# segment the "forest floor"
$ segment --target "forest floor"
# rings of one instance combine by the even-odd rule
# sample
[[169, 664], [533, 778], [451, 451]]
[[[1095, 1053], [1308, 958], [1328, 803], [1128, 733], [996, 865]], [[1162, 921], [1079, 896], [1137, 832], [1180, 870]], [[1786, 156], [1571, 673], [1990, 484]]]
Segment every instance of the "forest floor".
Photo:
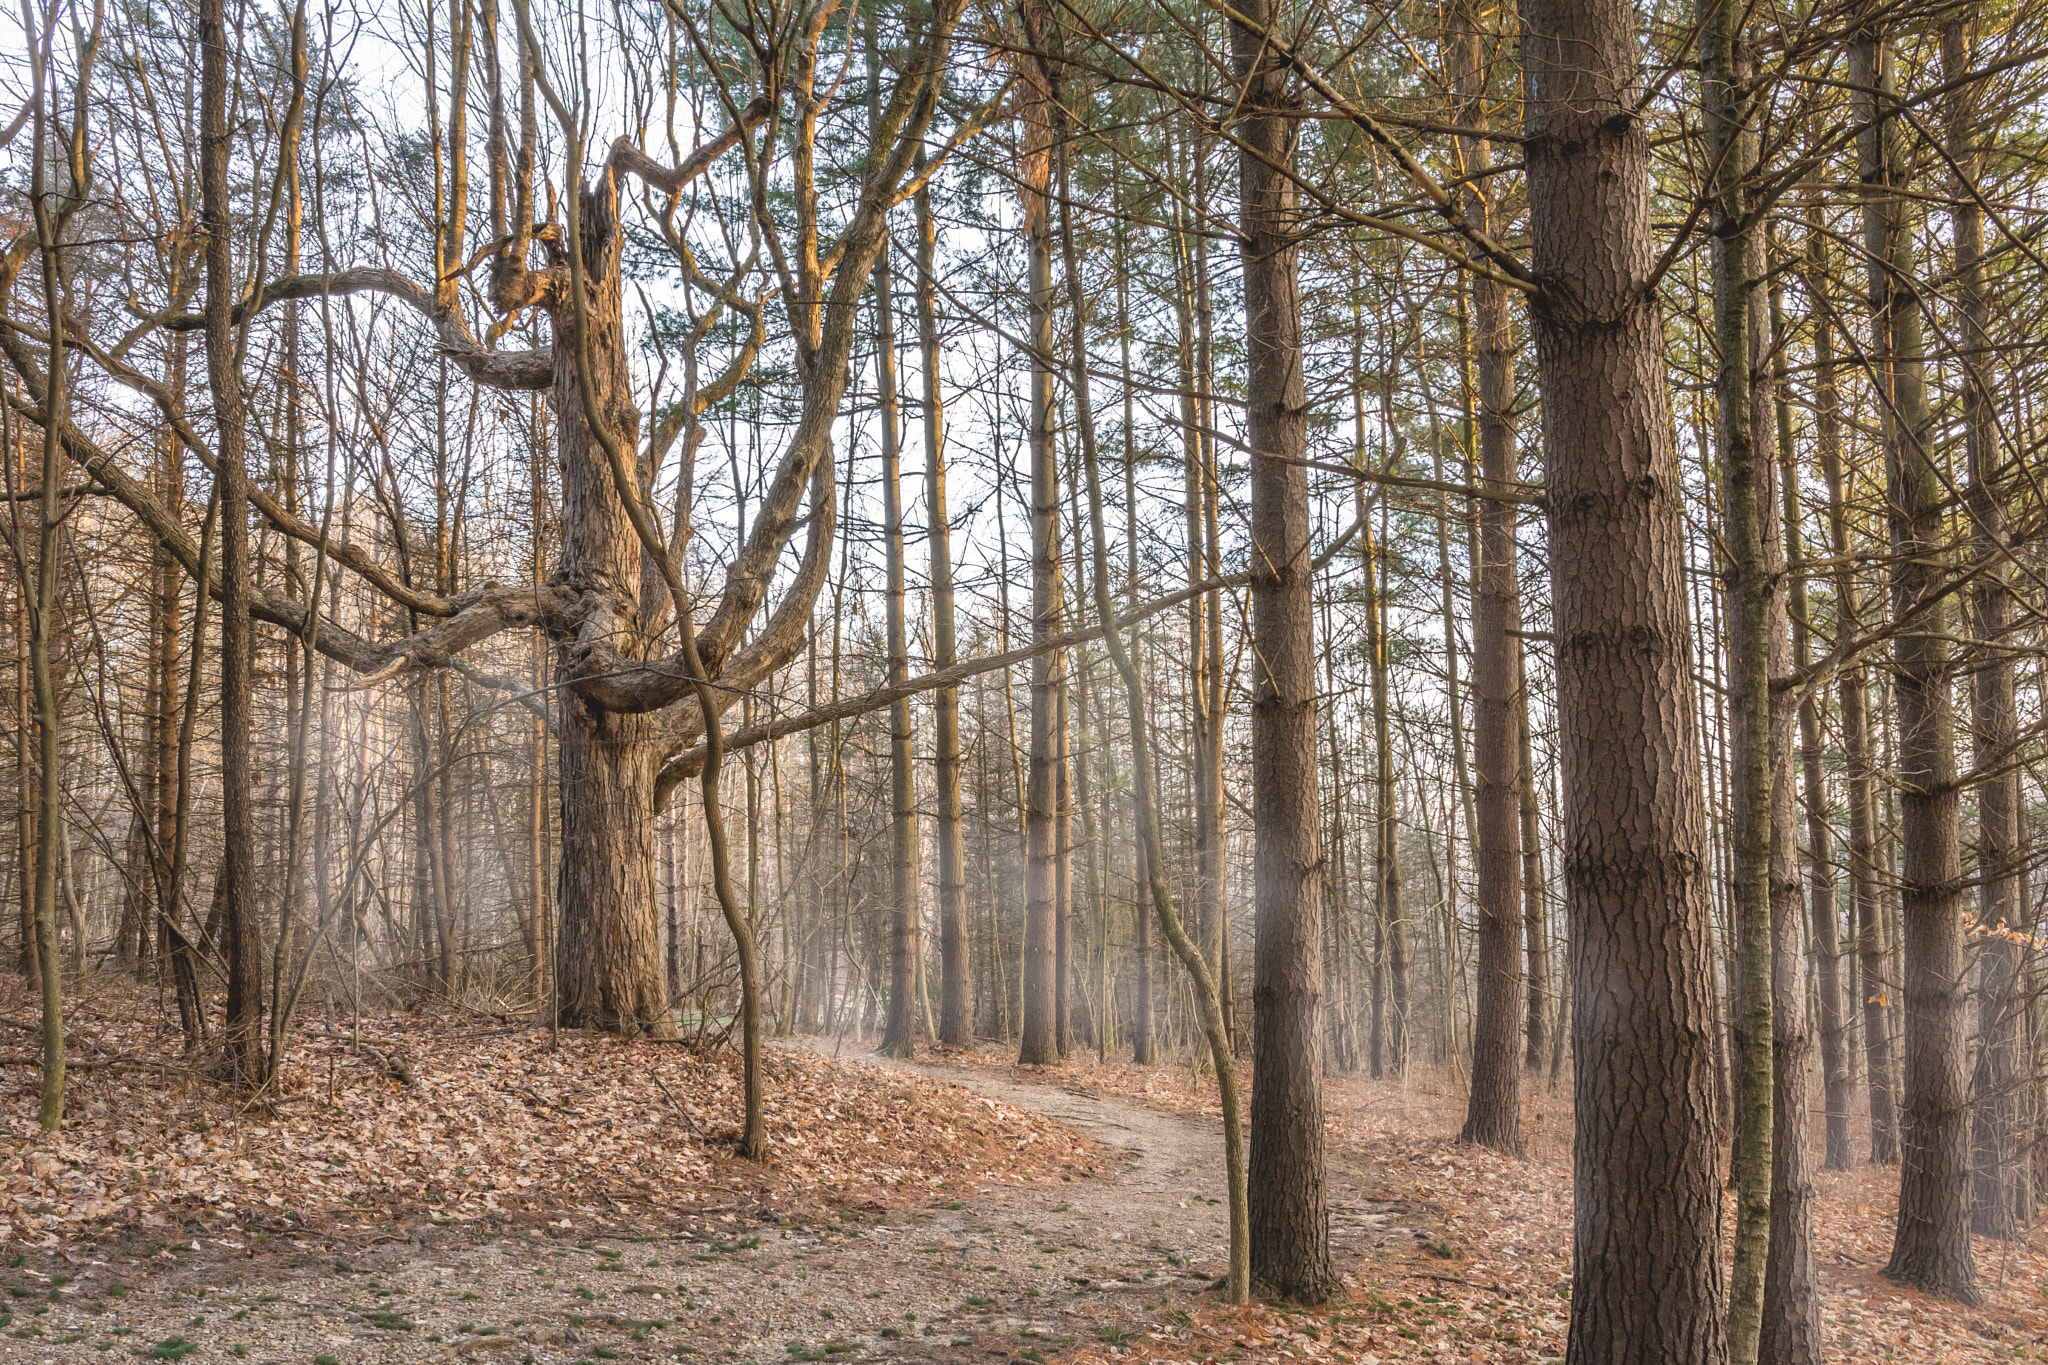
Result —
[[[235, 1112], [212, 1084], [181, 1074], [149, 1019], [156, 1002], [124, 989], [101, 992], [86, 1009], [65, 1132], [34, 1135], [34, 1072], [2, 1050], [0, 1124], [0, 1361], [235, 1360], [321, 1365], [468, 1359], [539, 1365], [616, 1360], [1030, 1362], [1183, 1361], [1542, 1362], [1562, 1353], [1571, 1228], [1569, 1096], [1536, 1087], [1525, 1102], [1529, 1157], [1519, 1162], [1457, 1144], [1462, 1088], [1431, 1073], [1396, 1082], [1333, 1079], [1328, 1093], [1333, 1246], [1350, 1299], [1316, 1312], [1229, 1307], [1207, 1286], [1223, 1272], [1226, 1237], [1214, 1086], [1184, 1069], [1075, 1061], [1056, 1069], [1014, 1068], [992, 1048], [894, 1063], [824, 1038], [775, 1048], [769, 1117], [778, 1153], [766, 1168], [732, 1158], [739, 1080], [730, 1052], [547, 1034], [474, 1019], [409, 1015], [366, 1021], [374, 1056], [327, 1034], [324, 1014], [298, 1045], [282, 1099], [264, 1111]], [[1921, 1362], [2036, 1358], [2048, 1351], [2048, 1259], [2025, 1244], [1976, 1243], [1986, 1304], [1959, 1310], [1892, 1287], [1876, 1274], [1889, 1247], [1894, 1171], [1823, 1173], [1816, 1224], [1831, 1358]], [[0, 987], [0, 1031], [26, 1050], [31, 1010], [17, 987]]]

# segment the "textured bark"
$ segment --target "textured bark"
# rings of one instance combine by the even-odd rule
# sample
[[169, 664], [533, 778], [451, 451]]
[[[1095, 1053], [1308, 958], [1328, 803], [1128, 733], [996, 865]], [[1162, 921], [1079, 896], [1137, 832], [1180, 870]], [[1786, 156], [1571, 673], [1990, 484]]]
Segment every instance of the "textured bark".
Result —
[[[1522, 905], [1517, 650], [1519, 596], [1513, 503], [1484, 498], [1477, 503], [1479, 567], [1475, 588], [1473, 637], [1474, 723], [1473, 765], [1478, 934], [1472, 1080], [1463, 1140], [1520, 1155], [1520, 1033], [1522, 1010]], [[1513, 346], [1506, 287], [1483, 276], [1471, 281], [1479, 385], [1479, 462], [1483, 486], [1505, 492], [1516, 476]], [[1461, 0], [1451, 19], [1456, 50], [1457, 123], [1484, 128], [1486, 71], [1476, 3]], [[1491, 235], [1494, 209], [1482, 174], [1490, 165], [1490, 145], [1484, 138], [1463, 138], [1466, 176], [1464, 217]]]
[[[1306, 473], [1306, 401], [1303, 376], [1295, 189], [1281, 167], [1292, 161], [1294, 137], [1286, 67], [1251, 28], [1232, 24], [1232, 55], [1245, 92], [1238, 171], [1246, 330], [1246, 437], [1251, 456], [1253, 691], [1252, 717], [1255, 927], [1252, 1134], [1249, 1170], [1251, 1278], [1260, 1292], [1310, 1303], [1324, 1302], [1340, 1285], [1330, 1257], [1325, 1185], [1320, 1015], [1322, 929], [1320, 819], [1317, 796], [1312, 559]], [[1250, 0], [1242, 10], [1261, 31], [1282, 21], [1278, 0]]]
[[[1956, 186], [1951, 222], [1958, 301], [1962, 406], [1972, 558], [1986, 566], [1971, 588], [1971, 633], [1986, 649], [1970, 672], [1972, 742], [1976, 766], [1994, 771], [1977, 786], [1978, 923], [1985, 932], [1979, 952], [1978, 1058], [1973, 1079], [1972, 1227], [1978, 1234], [2009, 1238], [2035, 1214], [2031, 1156], [2027, 1148], [2025, 989], [2022, 945], [2011, 936], [2029, 923], [2020, 771], [2008, 763], [2019, 732], [2012, 656], [2005, 651], [2015, 612], [2008, 567], [2002, 560], [2010, 529], [1998, 477], [1996, 413], [1986, 372], [1991, 360], [1991, 306], [1985, 290], [1983, 213], [1975, 198], [1983, 158], [1974, 87], [1965, 82], [1946, 99], [1946, 142]], [[1942, 74], [1955, 79], [1972, 66], [1975, 43], [1974, 7], [1943, 27]]]
[[1713, 1002], [1700, 776], [1689, 674], [1677, 463], [1671, 439], [1660, 310], [1643, 286], [1653, 263], [1636, 14], [1623, 0], [1525, 0], [1521, 8], [1532, 263], [1543, 290], [1532, 311], [1542, 405], [1557, 663], [1566, 905], [1572, 939], [1572, 1034], [1575, 1058], [1575, 1232], [1568, 1361], [1714, 1363], [1725, 1359], [1718, 1166], [1713, 1119]]
[[262, 978], [255, 859], [257, 840], [252, 808], [252, 726], [254, 722], [251, 664], [249, 486], [245, 460], [246, 412], [239, 368], [234, 306], [243, 283], [234, 266], [227, 110], [228, 49], [223, 0], [202, 0], [198, 27], [201, 61], [201, 217], [206, 227], [204, 336], [214, 413], [221, 547], [220, 729], [224, 939], [218, 945], [227, 972], [227, 999], [221, 1061], [223, 1073], [237, 1084], [254, 1084], [261, 1069]]
[[[667, 1037], [675, 1032], [665, 987], [655, 886], [653, 825], [663, 726], [656, 716], [609, 710], [579, 698], [565, 700], [558, 729], [560, 822], [557, 906], [561, 913], [556, 989], [561, 1025]], [[562, 485], [563, 552], [559, 575], [601, 601], [618, 639], [644, 638], [641, 608], [643, 553], [579, 394], [572, 326], [557, 320], [554, 404]], [[580, 222], [586, 279], [585, 348], [593, 370], [589, 377], [604, 421], [627, 451], [638, 447], [639, 417], [626, 364], [620, 302], [620, 249], [615, 184], [608, 176], [583, 193]], [[556, 640], [558, 675], [572, 674], [579, 665], [580, 634]]]
[[[1031, 424], [1027, 439], [1031, 487], [1033, 644], [1040, 644], [1058, 632], [1062, 600], [1058, 474], [1053, 438], [1054, 406], [1049, 359], [1052, 347], [1050, 173], [1056, 74], [1049, 60], [1029, 54], [1022, 59], [1018, 104], [1024, 145], [1021, 188], [1028, 260], [1028, 323], [1031, 345]], [[1057, 855], [1059, 736], [1058, 700], [1065, 669], [1064, 651], [1049, 650], [1034, 657], [1031, 666], [1029, 759], [1025, 817], [1026, 889], [1020, 1063], [1049, 1065], [1059, 1060], [1057, 945], [1058, 932]], [[1023, 0], [1018, 14], [1032, 53], [1045, 51], [1046, 12], [1042, 0]]]
[[1751, 356], [1761, 339], [1750, 326], [1753, 265], [1761, 258], [1757, 230], [1742, 228], [1747, 208], [1744, 183], [1754, 151], [1738, 10], [1704, 0], [1700, 6], [1701, 96], [1710, 164], [1715, 168], [1711, 207], [1712, 301], [1717, 362], [1715, 381], [1721, 510], [1720, 541], [1727, 563], [1725, 591], [1731, 725], [1728, 791], [1735, 953], [1738, 1127], [1734, 1152], [1736, 1219], [1728, 1317], [1728, 1354], [1732, 1365], [1752, 1365], [1759, 1357], [1764, 1315], [1766, 1265], [1774, 1232], [1772, 1182], [1775, 1137], [1773, 969], [1774, 859], [1779, 844], [1775, 782], [1780, 765], [1771, 686], [1775, 648], [1782, 628], [1767, 519], [1773, 505], [1767, 448], [1759, 448], [1754, 411], [1765, 406], [1754, 387]]
[[[1898, 721], [1898, 779], [1904, 1018], [1904, 1065], [1900, 1121], [1901, 1187], [1895, 1242], [1885, 1275], [1939, 1296], [1973, 1303], [1977, 1297], [1969, 1231], [1970, 1130], [1966, 1060], [1966, 961], [1963, 944], [1962, 864], [1948, 633], [1952, 616], [1939, 586], [1946, 557], [1943, 526], [1947, 486], [1925, 400], [1919, 300], [1915, 296], [1912, 219], [1904, 189], [1903, 129], [1875, 121], [1859, 138], [1859, 170], [1865, 186], [1864, 247], [1870, 267], [1871, 327], [1889, 340], [1884, 362], [1886, 498], [1894, 563], [1890, 572], [1894, 619], [1906, 627], [1893, 641], [1893, 681]], [[1862, 114], [1885, 112], [1898, 98], [1893, 56], [1883, 39], [1865, 33], [1852, 46], [1850, 70]]]

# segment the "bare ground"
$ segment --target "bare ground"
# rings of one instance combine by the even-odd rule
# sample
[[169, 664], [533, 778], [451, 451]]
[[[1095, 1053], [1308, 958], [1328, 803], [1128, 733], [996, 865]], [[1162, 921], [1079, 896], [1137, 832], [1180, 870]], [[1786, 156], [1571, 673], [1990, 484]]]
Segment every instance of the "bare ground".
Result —
[[[841, 1065], [897, 1069], [956, 1083], [1059, 1121], [1111, 1150], [1103, 1175], [1018, 1187], [985, 1184], [937, 1191], [937, 1199], [880, 1214], [786, 1220], [742, 1212], [653, 1214], [638, 1233], [571, 1224], [493, 1236], [460, 1226], [389, 1227], [372, 1235], [278, 1238], [258, 1246], [245, 1236], [202, 1237], [170, 1245], [134, 1239], [90, 1256], [28, 1253], [1, 1278], [14, 1287], [14, 1322], [0, 1340], [0, 1361], [75, 1361], [133, 1352], [146, 1358], [278, 1362], [403, 1362], [464, 1358], [543, 1363], [620, 1359], [992, 1361], [1080, 1355], [1183, 1330], [1223, 1267], [1227, 1237], [1214, 1123], [1027, 1077], [859, 1057]], [[1354, 1227], [1381, 1231], [1383, 1212]]]
[[[650, 1208], [637, 1228], [604, 1225], [584, 1211], [542, 1228], [417, 1225], [254, 1243], [209, 1235], [173, 1246], [136, 1242], [67, 1258], [29, 1249], [1, 1274], [14, 1322], [0, 1337], [0, 1362], [52, 1362], [123, 1357], [294, 1362], [317, 1365], [469, 1359], [556, 1364], [610, 1360], [1031, 1362], [1216, 1361], [1539, 1365], [1561, 1354], [1568, 1299], [1571, 1220], [1569, 1097], [1533, 1084], [1524, 1094], [1528, 1159], [1514, 1160], [1453, 1142], [1463, 1089], [1446, 1076], [1331, 1080], [1329, 1091], [1332, 1245], [1351, 1297], [1312, 1313], [1277, 1305], [1231, 1309], [1207, 1285], [1222, 1272], [1226, 1234], [1213, 1088], [1172, 1070], [1075, 1062], [1056, 1072], [1018, 1071], [988, 1050], [913, 1063], [847, 1056], [839, 1064], [927, 1096], [943, 1081], [1058, 1123], [1098, 1145], [1070, 1177], [1007, 1185], [997, 1174], [920, 1190], [888, 1210], [783, 1216], [742, 1199], [725, 1208]], [[1977, 1243], [1987, 1303], [1967, 1310], [1893, 1287], [1875, 1273], [1888, 1246], [1897, 1171], [1867, 1167], [1820, 1177], [1816, 1229], [1830, 1359], [1924, 1362], [2033, 1359], [2048, 1349], [2048, 1260], [2034, 1243]]]

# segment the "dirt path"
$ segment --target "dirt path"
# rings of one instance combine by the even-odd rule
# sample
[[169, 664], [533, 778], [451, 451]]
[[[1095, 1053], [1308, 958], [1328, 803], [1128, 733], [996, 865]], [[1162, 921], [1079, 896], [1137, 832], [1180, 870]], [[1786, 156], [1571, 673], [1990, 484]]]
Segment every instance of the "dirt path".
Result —
[[[12, 1267], [14, 1321], [0, 1336], [0, 1362], [105, 1360], [107, 1351], [160, 1359], [279, 1361], [315, 1365], [481, 1358], [549, 1365], [606, 1360], [881, 1360], [948, 1361], [1037, 1360], [1135, 1337], [1187, 1307], [1224, 1268], [1227, 1240], [1218, 1133], [1210, 1124], [1043, 1082], [858, 1056], [841, 1062], [919, 1072], [1052, 1117], [1107, 1145], [1116, 1155], [1103, 1176], [1050, 1185], [961, 1189], [951, 1205], [893, 1210], [882, 1222], [840, 1220], [821, 1226], [750, 1224], [734, 1214], [691, 1220], [686, 1234], [635, 1240], [574, 1229], [478, 1242], [472, 1230], [426, 1226], [368, 1245], [311, 1240], [257, 1250], [226, 1238], [160, 1250], [145, 1262]], [[1339, 1233], [1381, 1230], [1383, 1215], [1339, 1214]], [[70, 1274], [55, 1303], [38, 1303], [41, 1282]]]

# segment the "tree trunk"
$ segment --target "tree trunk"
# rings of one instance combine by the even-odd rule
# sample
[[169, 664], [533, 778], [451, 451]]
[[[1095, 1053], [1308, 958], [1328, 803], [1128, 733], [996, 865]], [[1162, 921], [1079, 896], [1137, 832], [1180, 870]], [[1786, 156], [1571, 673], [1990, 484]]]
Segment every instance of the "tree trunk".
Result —
[[[880, 1053], [905, 1058], [913, 1054], [916, 1036], [917, 970], [921, 954], [920, 866], [911, 703], [906, 696], [896, 701], [890, 710], [891, 846], [890, 996]], [[886, 636], [888, 681], [896, 685], [908, 680], [905, 565], [895, 338], [889, 252], [885, 246], [873, 270], [886, 565]], [[878, 66], [872, 44], [869, 50], [871, 89], [878, 79]]]
[[1750, 328], [1754, 228], [1742, 228], [1748, 204], [1743, 185], [1754, 153], [1739, 13], [1733, 7], [1702, 0], [1700, 15], [1701, 86], [1710, 162], [1716, 169], [1711, 195], [1713, 305], [1721, 499], [1720, 541], [1728, 562], [1726, 590], [1732, 724], [1730, 793], [1737, 1012], [1737, 1138], [1734, 1155], [1736, 1222], [1728, 1320], [1728, 1352], [1731, 1365], [1752, 1365], [1758, 1359], [1764, 1312], [1766, 1263], [1771, 1249], [1774, 1110], [1772, 907], [1777, 751], [1771, 688], [1779, 606], [1765, 520], [1772, 502], [1766, 457], [1756, 444], [1751, 356], [1759, 341]]
[[[1818, 697], [1809, 691], [1800, 700], [1797, 719], [1808, 845], [1809, 920], [1816, 963], [1825, 1105], [1826, 1169], [1847, 1170], [1854, 1166], [1850, 1134], [1852, 1082], [1847, 1050], [1832, 831], [1825, 780]], [[1774, 376], [1774, 401], [1780, 462], [1783, 532], [1787, 562], [1804, 561], [1796, 454], [1788, 389], [1782, 357], [1785, 331], [1781, 284], [1774, 281], [1771, 292], [1773, 335], [1779, 339], [1777, 372]], [[1811, 665], [1811, 624], [1806, 571], [1797, 569], [1789, 578], [1788, 611], [1792, 633], [1794, 671], [1802, 674]]]
[[1526, 652], [1519, 638], [1513, 642], [1516, 683], [1516, 717], [1518, 756], [1518, 801], [1527, 963], [1527, 1049], [1524, 1064], [1533, 1075], [1546, 1067], [1562, 1021], [1554, 1012], [1546, 879], [1541, 844], [1540, 817], [1535, 785]]
[[[45, 334], [51, 337], [39, 445], [39, 496], [36, 501], [36, 548], [32, 569], [17, 502], [11, 526], [21, 600], [27, 605], [27, 640], [37, 742], [38, 806], [35, 817], [33, 929], [34, 966], [40, 1000], [41, 1059], [38, 1124], [46, 1132], [59, 1130], [64, 1115], [66, 1078], [62, 959], [57, 922], [60, 864], [68, 861], [68, 836], [64, 829], [60, 772], [62, 713], [51, 652], [59, 595], [59, 543], [63, 513], [59, 492], [62, 467], [60, 442], [51, 435], [68, 422], [68, 369], [58, 321], [67, 302], [59, 220], [51, 205], [47, 147], [52, 134], [49, 84], [54, 76], [51, 48], [31, 38], [34, 122], [31, 179], [31, 201], [42, 282]], [[16, 449], [16, 468], [25, 468], [25, 450]], [[24, 805], [17, 816], [26, 824], [29, 815]]]
[[[1479, 552], [1473, 627], [1475, 843], [1478, 950], [1471, 1089], [1462, 1140], [1521, 1155], [1518, 1036], [1522, 1013], [1522, 902], [1517, 718], [1519, 598], [1513, 503], [1483, 498], [1477, 504]], [[1512, 327], [1505, 285], [1477, 277], [1469, 283], [1475, 316], [1479, 383], [1479, 464], [1485, 488], [1504, 493], [1516, 477]], [[1485, 127], [1487, 69], [1475, 0], [1461, 0], [1453, 13], [1458, 124]], [[1491, 198], [1483, 174], [1490, 165], [1490, 143], [1482, 137], [1461, 138], [1469, 180], [1462, 207], [1465, 217], [1490, 233], [1494, 230]]]
[[[1048, 359], [1052, 349], [1051, 229], [1048, 192], [1057, 74], [1053, 62], [1033, 54], [1022, 59], [1022, 88], [1018, 100], [1023, 131], [1023, 200], [1028, 261], [1031, 398], [1029, 449], [1033, 557], [1032, 634], [1035, 645], [1058, 633], [1062, 599], [1058, 471], [1054, 441], [1053, 381]], [[1065, 668], [1064, 651], [1046, 650], [1032, 658], [1027, 802], [1025, 811], [1026, 907], [1020, 1063], [1046, 1065], [1059, 1061], [1057, 840], [1060, 743], [1058, 701]], [[1029, 50], [1036, 55], [1046, 51], [1046, 15], [1042, 0], [1025, 0], [1019, 8]]]
[[[947, 686], [934, 693], [934, 713], [937, 891], [942, 977], [939, 1039], [948, 1046], [969, 1047], [974, 1033], [962, 800], [959, 694], [957, 686]], [[934, 669], [945, 669], [957, 662], [945, 442], [936, 302], [936, 233], [928, 188], [921, 188], [914, 200], [918, 234], [917, 267], [917, 303], [923, 371], [928, 535], [933, 623]]]
[[[1223, 1113], [1226, 1182], [1230, 1225], [1230, 1256], [1226, 1286], [1231, 1303], [1247, 1303], [1251, 1285], [1250, 1225], [1240, 1104], [1235, 1065], [1217, 987], [1198, 945], [1188, 936], [1171, 901], [1156, 802], [1157, 791], [1142, 676], [1130, 646], [1117, 629], [1109, 586], [1108, 549], [1085, 344], [1086, 312], [1071, 219], [1073, 194], [1062, 136], [1060, 160], [1061, 237], [1073, 334], [1073, 392], [1089, 518], [1094, 605], [1104, 629], [1104, 644], [1123, 685], [1133, 765], [1136, 864], [1164, 932], [1189, 974], [1218, 1081], [1219, 1103]], [[1063, 120], [1062, 135], [1072, 130]]]
[[1367, 537], [1367, 633], [1375, 749], [1375, 916], [1379, 944], [1374, 1012], [1373, 1075], [1403, 1073], [1407, 1058], [1408, 979], [1403, 911], [1396, 780], [1392, 749], [1389, 685], [1388, 596], [1389, 555], [1385, 543], [1385, 506], [1382, 502], [1382, 534]]
[[[1255, 915], [1252, 1137], [1249, 1171], [1251, 1281], [1264, 1292], [1311, 1304], [1324, 1302], [1341, 1287], [1330, 1257], [1325, 1187], [1320, 1016], [1322, 934], [1320, 816], [1317, 794], [1312, 558], [1306, 468], [1306, 401], [1303, 375], [1295, 188], [1288, 174], [1295, 137], [1287, 67], [1252, 28], [1232, 23], [1232, 56], [1245, 89], [1238, 164], [1246, 328], [1246, 437], [1251, 457], [1251, 598], [1254, 672], [1252, 724]], [[1262, 30], [1282, 23], [1280, 0], [1246, 0], [1244, 15]]]
[[[2029, 922], [2019, 769], [2010, 762], [2019, 731], [2012, 657], [2006, 649], [2013, 622], [2013, 597], [2002, 555], [2008, 543], [2007, 516], [1997, 477], [1996, 413], [1986, 375], [1993, 356], [1983, 257], [1983, 213], [1975, 197], [1982, 163], [1974, 86], [1965, 81], [1947, 97], [1946, 138], [1956, 186], [1951, 218], [1958, 300], [1962, 407], [1973, 559], [1985, 566], [1971, 589], [1972, 636], [1986, 649], [1970, 673], [1974, 765], [1995, 771], [1977, 786], [1979, 894], [1979, 1055], [1974, 1077], [1972, 1227], [1979, 1234], [2007, 1238], [2033, 1217], [2032, 1156], [2025, 1146], [2025, 998], [2022, 945], [2012, 936]], [[1974, 63], [1975, 7], [1948, 22], [1942, 32], [1942, 72], [1949, 80], [1962, 76]]]
[[243, 285], [234, 265], [227, 111], [229, 54], [223, 0], [202, 0], [197, 33], [201, 52], [201, 166], [202, 218], [206, 226], [204, 336], [214, 408], [222, 548], [219, 718], [222, 794], [224, 940], [219, 944], [227, 970], [227, 1003], [220, 1066], [235, 1085], [254, 1084], [262, 1067], [262, 980], [255, 858], [257, 840], [252, 811], [253, 642], [249, 606], [252, 567], [248, 529], [245, 412], [234, 309]]
[[1568, 1360], [1716, 1363], [1725, 1358], [1712, 1032], [1715, 1019], [1697, 735], [1690, 693], [1677, 466], [1666, 398], [1662, 321], [1655, 295], [1644, 288], [1653, 260], [1636, 13], [1623, 0], [1525, 0], [1522, 10], [1526, 153], [1534, 273], [1545, 289], [1531, 310], [1542, 405], [1557, 655], [1564, 857], [1573, 983], [1575, 1232]]
[[[674, 1037], [661, 952], [654, 863], [655, 781], [662, 754], [662, 724], [652, 715], [613, 712], [579, 697], [564, 701], [558, 727], [560, 818], [557, 906], [561, 914], [557, 995], [562, 1026], [614, 1030], [627, 1036]], [[643, 552], [579, 393], [573, 319], [556, 319], [553, 398], [562, 484], [562, 577], [600, 599], [623, 640], [644, 638], [641, 604]], [[626, 361], [620, 294], [620, 245], [615, 182], [608, 175], [582, 194], [579, 219], [586, 286], [585, 344], [593, 372], [588, 376], [603, 419], [627, 451], [639, 449], [639, 418]], [[556, 639], [558, 674], [573, 674], [586, 632]]]
[[[1849, 826], [1848, 854], [1852, 916], [1856, 926], [1857, 958], [1870, 1115], [1871, 1160], [1881, 1165], [1898, 1161], [1888, 989], [1890, 978], [1880, 894], [1874, 770], [1868, 716], [1869, 681], [1862, 666], [1846, 667], [1837, 683]], [[1846, 478], [1843, 463], [1831, 308], [1820, 308], [1814, 325], [1816, 446], [1829, 498], [1830, 549], [1839, 566], [1834, 573], [1838, 632], [1856, 632], [1863, 629], [1851, 554]]]
[[1935, 462], [1937, 452], [1924, 394], [1920, 304], [1912, 250], [1912, 218], [1904, 197], [1903, 128], [1874, 120], [1899, 100], [1890, 46], [1874, 34], [1861, 34], [1852, 47], [1850, 69], [1860, 113], [1872, 121], [1859, 140], [1859, 167], [1865, 188], [1865, 252], [1869, 262], [1873, 332], [1889, 340], [1880, 374], [1885, 382], [1886, 491], [1893, 555], [1891, 578], [1894, 618], [1904, 628], [1892, 642], [1897, 713], [1905, 1020], [1900, 1201], [1889, 1278], [1965, 1303], [1977, 1301], [1970, 1237], [1970, 1127], [1966, 1062], [1966, 960], [1963, 944], [1963, 877], [1948, 644], [1950, 612], [1940, 586], [1948, 479]]

